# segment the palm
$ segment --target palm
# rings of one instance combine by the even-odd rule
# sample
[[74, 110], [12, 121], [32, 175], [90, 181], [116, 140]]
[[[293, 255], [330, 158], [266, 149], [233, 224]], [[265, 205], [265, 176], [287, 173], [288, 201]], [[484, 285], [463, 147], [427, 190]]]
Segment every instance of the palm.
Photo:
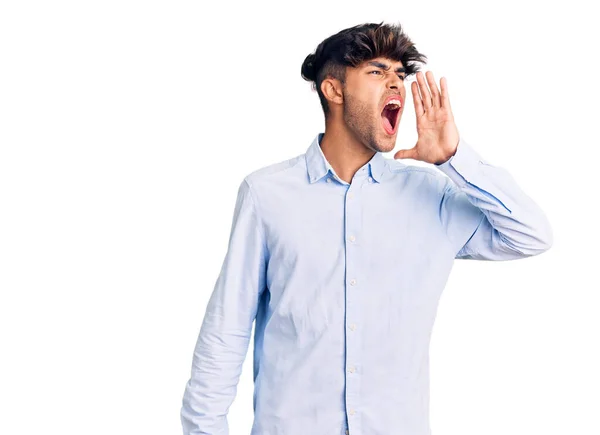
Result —
[[442, 76], [441, 83], [441, 93], [437, 88], [432, 74], [429, 70], [426, 75], [432, 92], [430, 92], [427, 88], [421, 72], [417, 72], [417, 82], [411, 83], [411, 88], [416, 116], [418, 139], [416, 145], [411, 149], [398, 151], [393, 158], [410, 158], [436, 164], [442, 163], [455, 153], [459, 138], [459, 134], [452, 113], [447, 88], [446, 79]]

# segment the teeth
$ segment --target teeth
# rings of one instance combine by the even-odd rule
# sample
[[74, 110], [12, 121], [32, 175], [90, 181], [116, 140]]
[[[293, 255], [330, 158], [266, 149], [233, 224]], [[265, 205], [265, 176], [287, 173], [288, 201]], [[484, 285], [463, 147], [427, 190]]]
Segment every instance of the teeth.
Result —
[[401, 104], [400, 100], [396, 99], [393, 99], [386, 103], [386, 107], [390, 105], [392, 105], [395, 107], [392, 107], [393, 109], [398, 108], [402, 105]]

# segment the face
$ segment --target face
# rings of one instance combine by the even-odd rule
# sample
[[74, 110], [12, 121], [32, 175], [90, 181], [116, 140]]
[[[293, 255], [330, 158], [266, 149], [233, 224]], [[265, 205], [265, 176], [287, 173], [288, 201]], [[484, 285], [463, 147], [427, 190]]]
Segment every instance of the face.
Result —
[[[375, 58], [362, 64], [356, 68], [347, 68], [345, 88], [342, 90], [344, 98], [343, 111], [343, 120], [350, 131], [367, 147], [376, 152], [389, 152], [394, 148], [399, 124], [404, 107], [406, 90], [404, 84], [406, 73], [403, 69], [402, 63], [385, 58]], [[390, 106], [383, 111], [386, 100], [392, 96], [400, 100], [401, 104], [397, 110], [389, 110], [395, 106]]]

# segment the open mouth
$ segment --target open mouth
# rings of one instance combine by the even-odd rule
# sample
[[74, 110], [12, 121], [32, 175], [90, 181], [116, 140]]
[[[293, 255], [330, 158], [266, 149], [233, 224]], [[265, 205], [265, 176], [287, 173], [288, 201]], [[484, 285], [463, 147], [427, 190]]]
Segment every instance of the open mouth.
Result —
[[398, 121], [400, 110], [400, 105], [393, 103], [386, 105], [382, 111], [381, 115], [382, 119], [382, 124], [385, 131], [390, 135], [394, 134], [397, 130]]

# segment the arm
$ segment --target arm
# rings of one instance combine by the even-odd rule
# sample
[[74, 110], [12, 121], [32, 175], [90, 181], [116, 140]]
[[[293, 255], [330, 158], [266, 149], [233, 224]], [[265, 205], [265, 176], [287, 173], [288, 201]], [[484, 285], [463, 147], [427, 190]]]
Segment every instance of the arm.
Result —
[[456, 258], [463, 259], [494, 260], [512, 260], [536, 255], [548, 250], [553, 242], [552, 229], [544, 213], [536, 203], [522, 191], [510, 174], [504, 169], [493, 165], [482, 158], [470, 145], [460, 138], [455, 154], [443, 163], [433, 165], [449, 176], [452, 181], [445, 189], [440, 206], [440, 217], [456, 253]]
[[396, 152], [394, 158], [411, 158], [432, 163], [450, 178], [444, 189], [439, 210], [440, 218], [455, 252], [455, 258], [490, 260], [511, 260], [540, 254], [551, 247], [553, 238], [550, 224], [541, 209], [520, 188], [508, 172], [483, 160], [460, 136], [452, 113], [446, 78], [442, 77], [438, 88], [431, 71], [426, 71], [426, 77], [420, 72], [416, 73], [417, 81], [411, 84], [417, 123], [418, 140], [413, 148]]
[[228, 435], [228, 424], [226, 416], [235, 396], [243, 362], [247, 353], [252, 327], [256, 314], [259, 299], [265, 288], [266, 248], [265, 241], [250, 185], [245, 178], [239, 188], [232, 223], [228, 247], [218, 278], [207, 306], [204, 318], [195, 347], [190, 378], [185, 387], [181, 410], [181, 419], [184, 435]]

